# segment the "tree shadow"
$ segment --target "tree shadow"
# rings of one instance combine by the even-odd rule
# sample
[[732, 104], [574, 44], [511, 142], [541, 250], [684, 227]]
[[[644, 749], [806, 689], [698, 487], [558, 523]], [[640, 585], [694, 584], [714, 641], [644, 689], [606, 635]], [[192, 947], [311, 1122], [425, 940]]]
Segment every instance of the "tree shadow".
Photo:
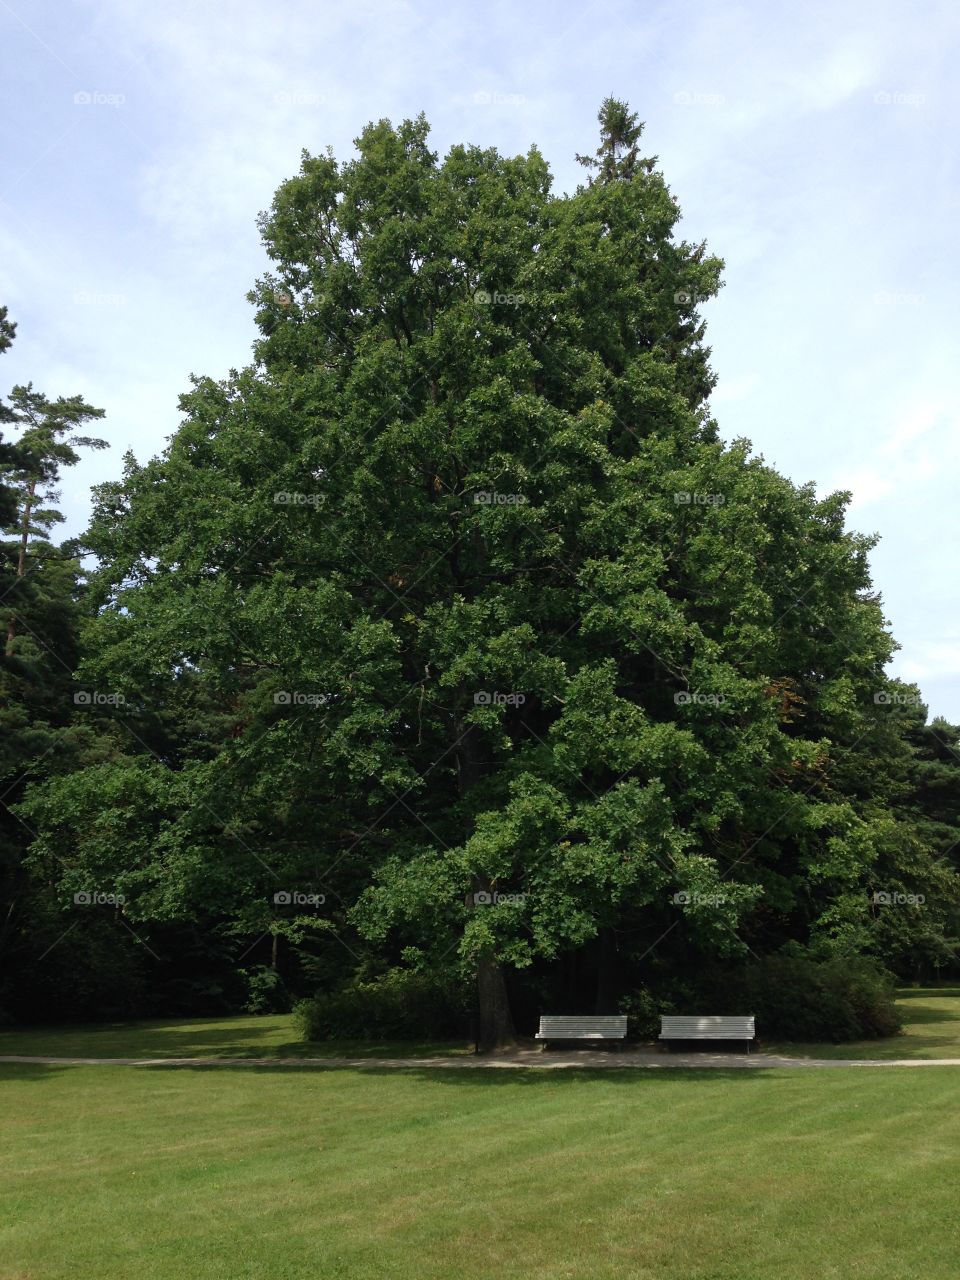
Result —
[[66, 1063], [54, 1063], [48, 1064], [30, 1063], [0, 1062], [0, 1084], [22, 1081], [27, 1082], [48, 1081], [72, 1068], [72, 1064]]
[[917, 998], [909, 1009], [904, 1010], [904, 1026], [923, 1025], [928, 1023], [943, 1022], [951, 1022], [956, 1024], [958, 1029], [958, 1037], [960, 1037], [960, 1003], [954, 1011], [941, 1009], [924, 1002], [931, 998], [928, 996], [923, 999]]
[[318, 1042], [303, 1041], [292, 1025], [282, 1026], [290, 1015], [265, 1015], [261, 1020], [252, 1015], [237, 1015], [233, 1023], [227, 1018], [169, 1019], [70, 1025], [5, 1027], [0, 1033], [0, 1056], [21, 1054], [30, 1056], [171, 1058], [215, 1055], [227, 1057], [414, 1056], [438, 1056], [445, 1053], [462, 1054], [473, 1050], [468, 1042], [411, 1041], [373, 1042], [341, 1040]]
[[266, 1017], [260, 1027], [250, 1016], [240, 1015], [234, 1025], [216, 1018], [146, 1020], [142, 1021], [7, 1027], [0, 1033], [0, 1055], [22, 1053], [40, 1056], [115, 1057], [191, 1056], [217, 1052], [223, 1054], [295, 1055], [304, 1052], [305, 1046], [291, 1026], [289, 1040], [279, 1039], [275, 1015]]
[[534, 1066], [524, 1067], [380, 1066], [340, 1066], [332, 1064], [305, 1063], [272, 1064], [239, 1062], [230, 1064], [199, 1063], [149, 1063], [138, 1069], [152, 1072], [229, 1070], [266, 1076], [326, 1072], [349, 1073], [353, 1075], [411, 1079], [442, 1085], [463, 1085], [479, 1088], [529, 1087], [543, 1085], [562, 1088], [575, 1083], [637, 1085], [644, 1081], [654, 1086], [658, 1078], [675, 1081], [678, 1075], [695, 1082], [723, 1080], [745, 1081], [766, 1078], [777, 1068], [677, 1067], [619, 1067], [581, 1066], [546, 1069]]

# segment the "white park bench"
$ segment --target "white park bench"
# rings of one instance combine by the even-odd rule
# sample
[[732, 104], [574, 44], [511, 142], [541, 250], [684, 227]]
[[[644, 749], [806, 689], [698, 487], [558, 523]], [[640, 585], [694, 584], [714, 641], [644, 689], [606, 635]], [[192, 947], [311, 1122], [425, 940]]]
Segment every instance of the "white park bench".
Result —
[[668, 1042], [676, 1040], [702, 1040], [711, 1041], [746, 1040], [749, 1053], [749, 1042], [755, 1038], [755, 1016], [670, 1016], [662, 1015], [659, 1039]]
[[627, 1015], [582, 1016], [578, 1015], [542, 1015], [540, 1019], [539, 1030], [535, 1038], [542, 1041], [587, 1040], [624, 1040], [627, 1033]]

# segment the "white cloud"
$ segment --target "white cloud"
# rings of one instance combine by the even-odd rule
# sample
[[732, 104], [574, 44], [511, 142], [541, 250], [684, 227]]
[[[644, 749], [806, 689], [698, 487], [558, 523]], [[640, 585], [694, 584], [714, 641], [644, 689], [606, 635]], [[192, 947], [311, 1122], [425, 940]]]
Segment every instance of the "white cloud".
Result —
[[919, 503], [929, 511], [933, 493], [954, 487], [956, 479], [954, 463], [960, 459], [960, 435], [953, 405], [944, 399], [923, 401], [907, 411], [873, 447], [873, 457], [870, 461], [836, 472], [832, 481], [822, 486], [824, 490], [845, 489], [852, 492], [851, 508], [859, 509], [893, 496], [898, 504], [906, 502]]

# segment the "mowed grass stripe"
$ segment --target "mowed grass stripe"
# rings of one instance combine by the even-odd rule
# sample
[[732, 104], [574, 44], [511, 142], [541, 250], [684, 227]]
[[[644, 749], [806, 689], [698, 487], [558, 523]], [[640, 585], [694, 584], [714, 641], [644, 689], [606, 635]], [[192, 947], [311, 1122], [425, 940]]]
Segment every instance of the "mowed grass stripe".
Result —
[[960, 1258], [952, 1232], [960, 1147], [957, 1070], [805, 1072], [673, 1072], [470, 1073], [436, 1070], [330, 1072], [250, 1067], [223, 1072], [168, 1068], [0, 1067], [2, 1218], [0, 1274], [59, 1280], [83, 1273], [107, 1280], [135, 1275], [141, 1280], [327, 1276], [355, 1280], [511, 1277], [694, 1280], [797, 1280], [823, 1276], [955, 1279]]

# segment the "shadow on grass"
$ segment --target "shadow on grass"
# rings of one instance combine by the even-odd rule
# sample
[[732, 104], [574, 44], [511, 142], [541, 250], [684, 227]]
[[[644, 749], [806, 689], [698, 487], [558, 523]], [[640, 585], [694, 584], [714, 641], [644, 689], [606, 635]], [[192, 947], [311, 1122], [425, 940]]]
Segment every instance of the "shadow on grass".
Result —
[[948, 1010], [940, 1009], [935, 1006], [922, 1003], [918, 1000], [912, 1007], [903, 1010], [903, 1027], [918, 1026], [939, 1022], [950, 1022], [958, 1025], [960, 1031], [960, 1009]]
[[[692, 1083], [715, 1081], [757, 1082], [769, 1076], [771, 1071], [717, 1067], [660, 1069], [591, 1067], [572, 1067], [545, 1071], [537, 1068], [461, 1069], [446, 1067], [331, 1067], [318, 1064], [288, 1065], [234, 1064], [228, 1070], [265, 1076], [331, 1073], [416, 1080], [426, 1083], [499, 1089], [518, 1086], [524, 1088], [536, 1086], [567, 1087], [576, 1083], [602, 1084], [609, 1083], [635, 1087], [654, 1085], [659, 1077], [675, 1082], [678, 1075]], [[167, 1072], [175, 1071], [207, 1073], [219, 1069], [215, 1064], [171, 1064], [146, 1065], [139, 1070]]]
[[429, 1041], [407, 1042], [332, 1041], [307, 1042], [297, 1037], [289, 1015], [239, 1015], [232, 1019], [202, 1018], [192, 1020], [172, 1019], [112, 1023], [6, 1027], [0, 1033], [0, 1057], [7, 1054], [32, 1056], [173, 1058], [178, 1057], [311, 1057], [344, 1056], [382, 1057], [459, 1056], [472, 1052], [473, 1044]]
[[[64, 1063], [41, 1064], [37, 1063], [7, 1063], [0, 1063], [0, 1085], [17, 1081], [28, 1082], [49, 1081], [62, 1074], [75, 1069], [72, 1064]], [[0, 1103], [2, 1103], [2, 1094], [0, 1094]]]
[[[268, 1015], [261, 1019], [248, 1015], [236, 1015], [232, 1018], [212, 1016], [190, 1019], [174, 1017], [158, 1019], [89, 1023], [25, 1024], [4, 1027], [0, 1032], [0, 1045], [17, 1038], [110, 1041], [124, 1040], [133, 1036], [158, 1038], [164, 1046], [179, 1047], [190, 1045], [214, 1048], [244, 1040], [262, 1039], [278, 1032], [277, 1023], [281, 1017], [286, 1020], [289, 1015]], [[299, 1045], [303, 1042], [296, 1039], [291, 1044]]]

